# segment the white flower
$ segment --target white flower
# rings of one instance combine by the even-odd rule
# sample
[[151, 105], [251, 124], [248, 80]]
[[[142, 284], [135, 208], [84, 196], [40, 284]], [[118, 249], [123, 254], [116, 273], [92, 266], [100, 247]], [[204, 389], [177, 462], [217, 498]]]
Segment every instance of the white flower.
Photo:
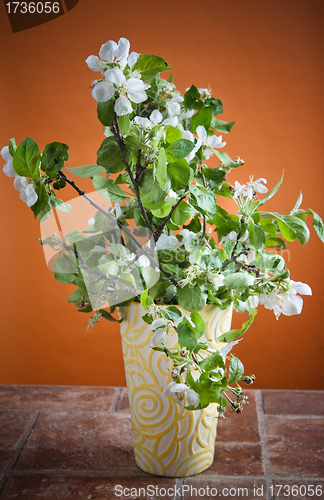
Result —
[[185, 100], [184, 99], [179, 93], [175, 93], [171, 99], [167, 102], [168, 113], [171, 118], [177, 116], [179, 116], [181, 112], [181, 108], [180, 103], [181, 103]]
[[198, 90], [201, 96], [204, 97], [211, 97], [211, 93], [210, 89], [204, 88], [198, 88]]
[[238, 339], [240, 340], [235, 340], [226, 344], [220, 351], [220, 355], [225, 359], [226, 355], [231, 351], [233, 347], [239, 343], [239, 342], [244, 339]]
[[134, 119], [135, 123], [136, 123], [146, 130], [150, 130], [157, 125], [162, 122], [163, 118], [161, 113], [157, 110], [155, 110], [151, 113], [150, 118], [146, 118], [138, 116], [137, 115]]
[[167, 334], [167, 326], [165, 320], [160, 318], [161, 319], [157, 319], [152, 322], [151, 327], [153, 331], [150, 343], [150, 347], [156, 347], [161, 344], [164, 340]]
[[219, 288], [219, 287], [223, 286], [224, 278], [224, 276], [220, 274], [219, 274], [213, 278], [213, 283], [215, 287], [215, 288]]
[[[192, 142], [194, 142], [195, 139], [193, 135], [190, 131], [186, 130], [183, 130], [182, 132], [182, 136], [183, 138], [191, 141]], [[191, 159], [195, 156], [193, 155]], [[188, 158], [189, 154], [188, 156], [185, 158]]]
[[99, 57], [94, 55], [90, 55], [85, 61], [89, 68], [93, 71], [101, 71], [102, 69], [102, 62], [99, 58]]
[[139, 54], [135, 52], [132, 52], [129, 56], [127, 62], [130, 68], [131, 69], [132, 69], [134, 65], [137, 61], [139, 56]]
[[218, 149], [223, 148], [226, 144], [225, 140], [223, 143], [222, 138], [222, 136], [215, 136], [217, 135], [207, 136], [206, 130], [204, 126], [200, 125], [201, 126], [198, 126], [196, 130], [198, 137], [198, 141], [197, 145], [201, 140], [201, 145], [205, 146], [204, 151], [204, 156], [207, 160], [214, 152], [214, 149]]
[[90, 226], [94, 225], [95, 221], [94, 217], [91, 217], [88, 221], [88, 226]]
[[[111, 40], [102, 45], [99, 52], [99, 56], [90, 55], [85, 61], [89, 68], [93, 71], [102, 71], [106, 67], [107, 63], [115, 63], [119, 64], [122, 69], [126, 66], [129, 50], [130, 45], [129, 41], [125, 38], [120, 38], [118, 44]], [[132, 65], [136, 62], [137, 57], [136, 60], [133, 52], [129, 57], [133, 63]]]
[[29, 183], [28, 179], [24, 177], [17, 175], [15, 178], [14, 182], [14, 186], [20, 193], [20, 197], [22, 201], [26, 202], [27, 206], [29, 207], [33, 206], [36, 202], [38, 198], [38, 197], [35, 191], [33, 183]]
[[268, 181], [264, 178], [260, 178], [255, 181], [252, 179], [246, 184], [241, 185], [238, 181], [235, 181], [235, 186], [236, 192], [235, 190], [234, 198], [237, 198], [238, 196], [243, 195], [252, 200], [255, 195], [256, 191], [257, 192], [265, 194], [268, 190], [262, 183], [261, 185], [262, 182], [266, 184], [267, 182]]
[[248, 301], [253, 309], [257, 308], [257, 307], [259, 303], [259, 297], [257, 296], [250, 296], [248, 299]]
[[139, 267], [146, 267], [150, 266], [150, 260], [144, 255], [139, 255], [141, 256], [137, 259], [136, 264]]
[[141, 79], [131, 77], [127, 80], [121, 69], [117, 68], [105, 70], [104, 76], [106, 81], [99, 82], [95, 85], [92, 91], [92, 96], [99, 102], [107, 102], [116, 92], [120, 95], [115, 102], [114, 109], [117, 115], [120, 116], [131, 113], [133, 109], [130, 101], [137, 103], [141, 103], [147, 99], [147, 95], [145, 91], [147, 87]]
[[16, 177], [17, 175], [13, 167], [13, 158], [9, 151], [9, 146], [4, 146], [6, 147], [3, 147], [0, 154], [6, 162], [3, 167], [3, 172], [9, 177]]
[[170, 236], [163, 234], [162, 234], [157, 241], [155, 249], [158, 250], [171, 250], [176, 248], [179, 244], [178, 239], [174, 236]]
[[188, 389], [186, 392], [187, 402], [187, 406], [192, 406], [197, 407], [200, 403], [200, 398], [198, 393], [191, 389]]
[[[237, 239], [237, 234], [235, 231], [231, 231], [227, 236], [225, 236], [221, 239], [220, 244], [228, 240], [232, 242], [235, 242]], [[238, 241], [241, 242], [242, 242], [246, 241], [249, 235], [248, 230], [246, 230], [244, 234], [240, 237]]]
[[190, 247], [190, 245], [191, 241], [197, 238], [197, 234], [187, 229], [184, 229], [180, 231], [180, 233], [183, 237], [181, 244], [182, 245], [184, 245], [186, 250]]
[[295, 315], [301, 313], [303, 305], [303, 300], [298, 294], [308, 295], [312, 295], [312, 290], [308, 285], [301, 282], [296, 282], [292, 280], [288, 279], [286, 280], [290, 285], [289, 289], [286, 293], [282, 293], [277, 291], [273, 291], [268, 294], [261, 294], [259, 297], [259, 301], [266, 309], [273, 310], [277, 320], [281, 313], [287, 316]]
[[[200, 148], [202, 146], [204, 146], [204, 155], [205, 159], [209, 159], [210, 155], [214, 153], [214, 149], [219, 149], [225, 146], [227, 142], [222, 142], [222, 136], [215, 136], [217, 135], [207, 136], [206, 128], [201, 125], [197, 127], [196, 132], [198, 136], [197, 141], [194, 148], [191, 152], [186, 158], [187, 161], [191, 161], [194, 157], [196, 153]], [[193, 142], [193, 135], [192, 138], [187, 138]]]
[[183, 404], [185, 392], [187, 396], [187, 405], [197, 407], [200, 403], [200, 398], [198, 394], [193, 390], [189, 388], [186, 384], [172, 382], [164, 389], [163, 394], [166, 396], [172, 395], [177, 402]]

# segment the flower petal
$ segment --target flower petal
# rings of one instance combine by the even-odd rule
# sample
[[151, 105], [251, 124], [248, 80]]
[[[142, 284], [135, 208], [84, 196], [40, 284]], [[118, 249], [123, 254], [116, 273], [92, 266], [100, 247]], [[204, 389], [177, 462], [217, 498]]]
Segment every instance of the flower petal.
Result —
[[197, 407], [200, 403], [200, 398], [198, 393], [191, 389], [188, 389], [186, 393], [187, 401], [187, 405]]
[[147, 130], [149, 130], [152, 128], [152, 124], [151, 121], [147, 118], [142, 117], [138, 116], [136, 116], [134, 120], [135, 122], [136, 123], [142, 127]]
[[126, 85], [127, 94], [130, 100], [136, 103], [140, 103], [146, 100], [147, 99], [147, 95], [144, 88], [144, 82], [141, 80], [137, 78], [129, 78], [131, 79], [127, 80]]
[[137, 60], [139, 56], [139, 54], [135, 52], [132, 52], [129, 56], [127, 61], [130, 68], [132, 68], [137, 61]]
[[288, 293], [284, 294], [283, 296], [283, 300], [280, 308], [282, 313], [283, 314], [287, 316], [295, 315], [301, 313], [303, 305], [303, 299], [298, 295], [292, 295]]
[[114, 109], [117, 115], [120, 116], [132, 113], [133, 109], [129, 100], [126, 96], [120, 96], [116, 101], [114, 107]]
[[164, 340], [165, 338], [167, 333], [165, 328], [157, 328], [152, 334], [152, 336], [150, 342], [150, 347], [156, 347], [160, 345]]
[[312, 291], [310, 287], [306, 284], [301, 282], [296, 282], [292, 280], [290, 280], [290, 289], [292, 289], [297, 293], [304, 295], [312, 295]]
[[104, 60], [109, 62], [113, 62], [115, 54], [118, 48], [117, 43], [114, 41], [110, 40], [101, 46], [99, 53], [99, 57]]
[[168, 396], [172, 393], [170, 392], [173, 386], [176, 385], [176, 382], [172, 382], [167, 385], [169, 386], [166, 386], [163, 392], [163, 394], [166, 396]]
[[117, 68], [113, 68], [105, 71], [104, 76], [106, 81], [110, 82], [114, 84], [118, 87], [120, 87], [126, 83], [126, 78], [121, 69]]
[[119, 42], [118, 43], [118, 47], [115, 53], [116, 62], [117, 61], [121, 62], [120, 63], [121, 68], [124, 68], [126, 65], [129, 52], [130, 44], [129, 40], [125, 38], [120, 38]]
[[113, 95], [116, 89], [115, 88], [111, 83], [104, 81], [100, 81], [102, 82], [98, 82], [92, 90], [92, 95], [94, 99], [98, 102], [105, 102], [109, 100]]
[[100, 65], [101, 61], [100, 60], [97, 56], [93, 55], [90, 55], [85, 61], [89, 68], [93, 71], [101, 71], [101, 69], [102, 69]]
[[151, 113], [150, 118], [151, 122], [153, 122], [155, 126], [156, 125], [162, 121], [163, 117], [159, 110], [155, 110]]
[[170, 393], [172, 394], [176, 393], [180, 393], [184, 392], [188, 390], [188, 386], [186, 384], [180, 383], [175, 383], [170, 389]]

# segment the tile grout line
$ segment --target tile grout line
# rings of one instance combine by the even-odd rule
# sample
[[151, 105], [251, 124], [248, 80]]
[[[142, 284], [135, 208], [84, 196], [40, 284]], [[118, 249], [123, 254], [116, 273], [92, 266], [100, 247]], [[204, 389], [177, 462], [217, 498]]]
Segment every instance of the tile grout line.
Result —
[[0, 495], [6, 483], [10, 475], [10, 474], [19, 458], [20, 455], [34, 427], [38, 418], [40, 411], [35, 411], [26, 427], [24, 432], [22, 436], [18, 442], [16, 450], [3, 472], [3, 476], [0, 482]]
[[110, 412], [117, 412], [118, 405], [120, 400], [122, 391], [122, 387], [118, 387], [114, 396], [113, 402], [109, 411]]
[[184, 483], [184, 479], [186, 478], [176, 478], [176, 488], [178, 488], [180, 491], [179, 495], [176, 489], [174, 499], [175, 500], [183, 500], [183, 493], [182, 488]]
[[270, 487], [272, 484], [271, 466], [267, 438], [265, 418], [264, 410], [263, 405], [263, 398], [261, 390], [256, 390], [255, 397], [256, 401], [258, 422], [260, 438], [262, 452], [264, 473], [266, 482], [267, 494], [267, 499], [269, 500], [271, 499], [270, 492]]

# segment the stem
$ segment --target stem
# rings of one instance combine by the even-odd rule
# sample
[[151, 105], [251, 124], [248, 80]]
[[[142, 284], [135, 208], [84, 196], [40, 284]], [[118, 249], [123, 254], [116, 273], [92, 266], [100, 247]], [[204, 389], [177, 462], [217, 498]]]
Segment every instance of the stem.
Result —
[[180, 203], [186, 196], [182, 196], [175, 205], [173, 205], [169, 213], [160, 225], [159, 225], [154, 233], [154, 237], [155, 241], [156, 242], [162, 233], [164, 228], [166, 224], [170, 219], [173, 213]]
[[[203, 235], [204, 239], [206, 235], [206, 217], [207, 216], [203, 215]], [[202, 166], [201, 164], [201, 172], [203, 183], [204, 188], [207, 189], [206, 181]]]
[[122, 160], [125, 166], [127, 172], [131, 180], [140, 208], [143, 218], [148, 229], [151, 230], [151, 226], [149, 221], [143, 204], [138, 186], [135, 180], [132, 172], [128, 163], [126, 153], [126, 148], [122, 138], [120, 134], [118, 124], [116, 116], [111, 126], [111, 129], [113, 133], [122, 155]]

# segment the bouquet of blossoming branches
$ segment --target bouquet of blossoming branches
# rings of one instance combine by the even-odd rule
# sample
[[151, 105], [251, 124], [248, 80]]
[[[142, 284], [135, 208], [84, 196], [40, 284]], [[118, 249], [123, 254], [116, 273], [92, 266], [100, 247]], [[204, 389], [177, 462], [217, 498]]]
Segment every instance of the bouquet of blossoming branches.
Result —
[[[70, 207], [56, 196], [68, 184], [90, 203], [97, 211], [84, 231], [71, 231], [65, 235], [42, 238], [41, 243], [49, 245], [59, 253], [55, 261], [55, 276], [58, 281], [75, 285], [76, 289], [69, 299], [83, 312], [96, 311], [89, 323], [93, 325], [102, 318], [117, 321], [112, 315], [116, 306], [131, 300], [140, 300], [146, 312], [143, 318], [152, 328], [151, 346], [173, 360], [172, 381], [164, 391], [182, 405], [186, 394], [186, 408], [191, 410], [203, 408], [216, 401], [221, 416], [229, 404], [231, 411], [241, 412], [245, 399], [244, 392], [238, 382], [252, 383], [255, 376], [245, 376], [242, 362], [229, 352], [253, 321], [259, 303], [274, 311], [275, 316], [300, 314], [303, 301], [299, 294], [312, 295], [309, 285], [291, 280], [284, 258], [274, 251], [286, 248], [286, 242], [298, 240], [303, 246], [308, 240], [307, 214], [313, 216], [313, 224], [320, 239], [324, 242], [324, 227], [321, 218], [310, 209], [301, 209], [302, 194], [289, 215], [260, 210], [277, 191], [283, 179], [269, 192], [263, 178], [232, 186], [226, 179], [227, 173], [243, 164], [242, 158], [234, 160], [222, 150], [226, 144], [221, 134], [227, 134], [235, 124], [218, 119], [223, 109], [221, 100], [211, 96], [209, 90], [190, 86], [183, 96], [176, 88], [171, 77], [166, 81], [159, 74], [170, 69], [168, 63], [160, 56], [129, 52], [129, 41], [121, 37], [118, 44], [110, 40], [101, 47], [98, 57], [91, 54], [85, 63], [100, 76], [91, 83], [93, 97], [97, 102], [97, 112], [106, 137], [97, 151], [97, 164], [66, 169], [78, 177], [91, 177], [94, 186], [109, 206], [102, 206], [85, 193], [67, 174], [63, 164], [68, 158], [68, 145], [57, 142], [48, 143], [42, 153], [33, 139], [27, 137], [17, 147], [13, 138], [1, 153], [6, 162], [3, 171], [14, 178], [14, 186], [39, 220], [44, 220], [56, 209], [69, 211]], [[241, 329], [229, 331], [217, 339], [226, 346], [212, 352], [208, 343], [200, 340], [205, 331], [205, 323], [199, 313], [208, 302], [223, 310], [233, 304], [235, 311], [250, 313]], [[163, 342], [170, 331], [178, 334], [178, 348], [173, 350], [166, 347]], [[237, 212], [231, 215], [220, 205], [223, 197], [236, 201]], [[220, 162], [216, 168], [208, 167], [205, 161], [215, 155]]]

